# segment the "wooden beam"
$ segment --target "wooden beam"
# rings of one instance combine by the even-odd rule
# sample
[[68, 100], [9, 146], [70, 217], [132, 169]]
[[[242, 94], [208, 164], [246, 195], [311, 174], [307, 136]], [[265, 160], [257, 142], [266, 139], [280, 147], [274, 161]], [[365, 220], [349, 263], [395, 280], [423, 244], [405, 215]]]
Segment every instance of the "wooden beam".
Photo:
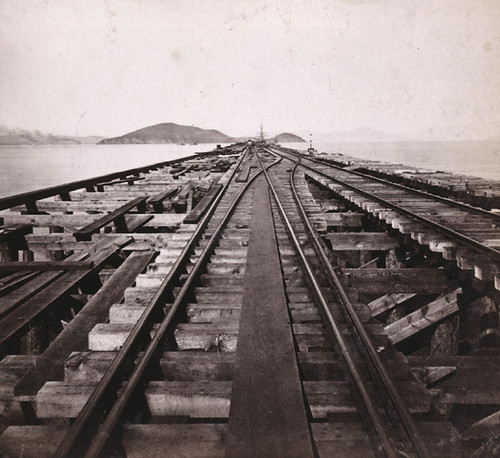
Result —
[[412, 369], [412, 373], [428, 387], [432, 386], [446, 377], [456, 372], [457, 368], [454, 366], [439, 366], [435, 367], [421, 367]]
[[18, 306], [0, 321], [0, 343], [4, 342], [25, 326], [56, 301], [66, 294], [79, 283], [92, 273], [113, 254], [123, 246], [131, 242], [133, 238], [127, 237], [123, 237], [122, 241], [115, 241], [111, 244], [97, 243], [96, 246], [97, 252], [91, 254], [89, 260], [94, 262], [94, 268], [84, 271], [76, 271], [64, 273], [50, 284], [50, 288], [46, 288], [40, 291], [25, 302]]
[[168, 198], [172, 196], [177, 192], [178, 188], [179, 187], [175, 187], [171, 186], [173, 187], [168, 187], [167, 190], [155, 195], [148, 200], [148, 204], [152, 205], [155, 212], [160, 213], [164, 211], [164, 208], [163, 201]]
[[362, 213], [342, 212], [344, 213], [324, 213], [324, 217], [326, 221], [328, 227], [361, 227], [364, 214]]
[[82, 270], [87, 270], [93, 267], [93, 262], [89, 261], [27, 261], [23, 262], [0, 262], [0, 272], [10, 271], [14, 272], [21, 271], [59, 271]]
[[147, 196], [146, 196], [136, 198], [101, 218], [82, 228], [74, 232], [75, 238], [80, 241], [90, 240], [92, 234], [96, 232], [101, 228], [113, 222], [117, 225], [117, 229], [124, 229], [124, 233], [127, 231], [124, 216], [130, 210], [142, 204], [147, 200]]
[[25, 375], [15, 388], [15, 395], [26, 395], [35, 394], [37, 389], [41, 387], [50, 375], [58, 372], [62, 374], [63, 363], [72, 352], [87, 350], [88, 341], [88, 334], [96, 324], [107, 321], [110, 306], [118, 302], [123, 298], [125, 289], [133, 284], [138, 274], [143, 271], [154, 255], [153, 251], [132, 253], [105, 283], [96, 294], [91, 297], [77, 315], [53, 341], [43, 353], [41, 358], [45, 359], [45, 364], [40, 364], [38, 368]]
[[189, 224], [194, 224], [198, 223], [203, 215], [214, 200], [222, 188], [222, 185], [218, 184], [212, 186], [206, 194], [198, 203], [194, 208], [186, 217], [184, 220], [184, 223]]
[[245, 277], [245, 286], [243, 298], [235, 368], [232, 385], [226, 457], [280, 456], [286, 450], [293, 450], [294, 456], [309, 457], [314, 455], [302, 388], [295, 352], [292, 331], [289, 322], [286, 296], [283, 284], [276, 237], [273, 227], [272, 213], [268, 188], [261, 181], [254, 194], [252, 216], [250, 225], [251, 231]]
[[[6, 315], [9, 312], [21, 304], [37, 294], [57, 279], [63, 275], [64, 271], [43, 272], [34, 277], [7, 296], [3, 298], [0, 307], [0, 316]], [[80, 253], [82, 252], [72, 255], [66, 259], [69, 261], [79, 261], [88, 258], [89, 254], [88, 252]], [[0, 322], [0, 327], [2, 326], [3, 322]]]
[[379, 269], [343, 269], [343, 275], [341, 278], [343, 283], [356, 288], [362, 293], [377, 294], [409, 293], [422, 294], [434, 294], [441, 293], [449, 285], [445, 274], [442, 269], [419, 268], [381, 268]]
[[370, 310], [372, 317], [375, 317], [387, 311], [392, 309], [398, 305], [416, 296], [416, 294], [412, 293], [395, 293], [393, 294], [386, 294], [372, 301], [367, 304]]
[[458, 311], [457, 296], [462, 291], [460, 287], [446, 294], [442, 295], [429, 304], [402, 318], [386, 326], [385, 329], [391, 342], [394, 344], [398, 343], [412, 336], [423, 329], [440, 321], [444, 318]]
[[353, 250], [382, 251], [398, 247], [399, 245], [398, 240], [385, 233], [379, 233], [354, 232], [350, 233], [330, 233], [323, 236], [330, 241], [332, 246], [332, 250], [336, 251]]

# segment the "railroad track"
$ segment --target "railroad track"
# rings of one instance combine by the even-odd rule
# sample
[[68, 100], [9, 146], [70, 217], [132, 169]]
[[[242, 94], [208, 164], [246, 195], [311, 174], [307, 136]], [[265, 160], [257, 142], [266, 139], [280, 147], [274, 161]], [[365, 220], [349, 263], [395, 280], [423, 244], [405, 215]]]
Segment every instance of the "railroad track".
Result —
[[[400, 259], [402, 241], [365, 216], [343, 212], [344, 202], [358, 199], [340, 169], [332, 182], [331, 168], [281, 149], [253, 146], [230, 148], [225, 159], [213, 155], [120, 177], [88, 184], [84, 193], [73, 186], [53, 191], [59, 198], [43, 201], [16, 199], [13, 205], [25, 205], [30, 215], [15, 207], [12, 215], [2, 214], [12, 233], [25, 242], [14, 244], [25, 261], [6, 259], [1, 294], [5, 305], [0, 327], [5, 357], [0, 363], [6, 429], [0, 437], [0, 450], [7, 456], [277, 456], [341, 456], [366, 454], [376, 456], [455, 456], [470, 453], [483, 444], [475, 424], [460, 427], [469, 434], [464, 442], [456, 427], [470, 413], [451, 415], [455, 405], [484, 405], [478, 417], [487, 419], [498, 399], [497, 388], [486, 386], [472, 399], [459, 400], [460, 365], [468, 362], [460, 381], [470, 383], [469, 372], [497, 361], [495, 356], [463, 361], [450, 334], [457, 322], [461, 292], [467, 281], [447, 265], [436, 269], [435, 260], [422, 259], [417, 252], [404, 252], [421, 260], [417, 266], [405, 266]], [[494, 325], [483, 329], [486, 339], [469, 338], [476, 351], [491, 348]], [[27, 222], [36, 220], [54, 228], [47, 234], [25, 234]], [[439, 232], [443, 256], [445, 246], [457, 258], [465, 249]], [[97, 192], [105, 216], [89, 214]], [[391, 221], [410, 224], [390, 206]], [[28, 260], [31, 252], [43, 253], [45, 261]], [[338, 207], [333, 219], [320, 206]], [[67, 319], [61, 330], [47, 321]], [[193, 200], [202, 183], [205, 192]], [[226, 160], [225, 171], [216, 164]]]
[[[359, 172], [350, 170], [331, 164], [324, 160], [303, 158], [301, 165], [308, 168], [311, 178], [327, 187], [340, 197], [353, 203], [360, 208], [382, 219], [404, 234], [409, 234], [422, 244], [426, 242], [437, 251], [442, 252], [446, 259], [456, 259], [464, 263], [476, 263], [478, 272], [486, 262], [477, 258], [488, 256], [495, 265], [500, 263], [500, 215], [495, 213], [465, 204], [458, 201], [417, 190]], [[296, 154], [290, 153], [286, 155], [298, 160]], [[489, 271], [495, 273], [495, 269], [490, 266]], [[483, 269], [488, 270], [487, 266]]]

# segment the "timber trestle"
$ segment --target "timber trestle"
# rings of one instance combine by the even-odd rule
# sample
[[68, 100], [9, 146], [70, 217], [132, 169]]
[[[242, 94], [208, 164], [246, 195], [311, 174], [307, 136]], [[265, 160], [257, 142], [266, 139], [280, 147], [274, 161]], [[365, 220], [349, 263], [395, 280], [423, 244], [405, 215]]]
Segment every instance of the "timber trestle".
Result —
[[10, 457], [143, 456], [298, 457], [356, 456], [427, 457], [486, 456], [500, 444], [499, 332], [500, 276], [500, 218], [495, 213], [405, 187], [342, 166], [327, 157], [316, 158], [263, 142], [248, 142], [173, 161], [58, 186], [0, 200], [0, 455]]

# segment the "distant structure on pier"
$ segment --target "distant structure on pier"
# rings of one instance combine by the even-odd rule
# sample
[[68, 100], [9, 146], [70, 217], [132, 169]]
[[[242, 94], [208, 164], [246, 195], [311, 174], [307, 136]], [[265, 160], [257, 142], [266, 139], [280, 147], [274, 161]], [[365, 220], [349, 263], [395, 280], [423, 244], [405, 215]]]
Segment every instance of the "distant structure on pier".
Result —
[[263, 125], [261, 123], [260, 128], [259, 137], [260, 141], [264, 142], [265, 140], [265, 133], [263, 129]]

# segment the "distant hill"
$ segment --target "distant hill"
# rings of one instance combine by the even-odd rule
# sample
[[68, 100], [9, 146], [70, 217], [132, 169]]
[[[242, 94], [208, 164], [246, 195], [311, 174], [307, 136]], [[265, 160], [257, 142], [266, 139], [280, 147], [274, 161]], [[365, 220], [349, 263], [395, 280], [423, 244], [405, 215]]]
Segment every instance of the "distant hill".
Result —
[[304, 139], [294, 134], [288, 133], [281, 133], [276, 136], [269, 139], [268, 140], [269, 142], [282, 143], [293, 143], [306, 142]]
[[39, 131], [31, 131], [20, 129], [9, 129], [4, 127], [0, 127], [0, 145], [35, 145], [58, 144], [95, 144], [104, 138], [96, 136], [82, 137], [55, 135], [48, 133], [43, 133]]
[[192, 126], [185, 126], [172, 123], [162, 123], [131, 132], [119, 137], [105, 139], [99, 142], [101, 144], [116, 144], [135, 143], [139, 144], [146, 143], [170, 143], [177, 144], [184, 143], [188, 144], [197, 143], [231, 143], [234, 139], [216, 130], [207, 130]]

